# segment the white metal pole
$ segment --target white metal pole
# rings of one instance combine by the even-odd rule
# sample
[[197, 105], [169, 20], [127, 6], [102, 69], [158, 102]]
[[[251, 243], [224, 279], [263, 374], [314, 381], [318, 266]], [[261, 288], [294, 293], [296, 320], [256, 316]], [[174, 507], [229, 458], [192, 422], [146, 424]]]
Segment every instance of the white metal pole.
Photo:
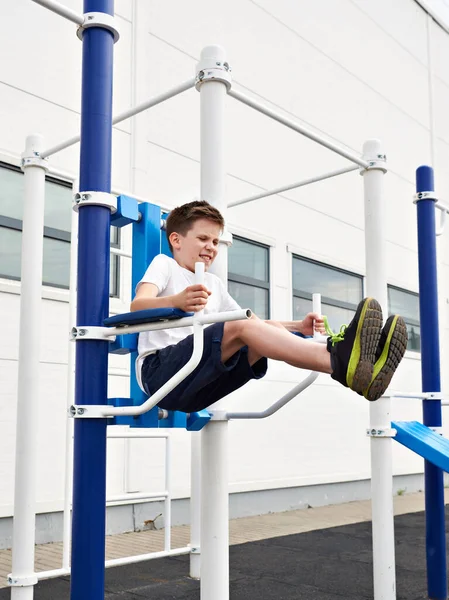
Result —
[[238, 91], [234, 90], [229, 90], [229, 95], [244, 104], [254, 109], [312, 140], [334, 152], [346, 158], [352, 162], [363, 167], [367, 166], [367, 162], [352, 152], [348, 151], [318, 134], [294, 121], [275, 111], [261, 103]]
[[165, 489], [167, 493], [165, 500], [165, 509], [164, 549], [168, 552], [171, 548], [171, 533], [172, 521], [171, 510], [172, 494], [171, 471], [171, 463], [172, 459], [171, 446], [171, 439], [169, 435], [165, 441], [165, 448], [166, 452], [165, 463]]
[[41, 315], [41, 303], [45, 183], [46, 165], [39, 155], [43, 140], [39, 134], [27, 137], [25, 150], [22, 159], [25, 181], [25, 191], [23, 215], [19, 349], [16, 442], [15, 485], [13, 535], [12, 572], [8, 581], [12, 585], [11, 600], [33, 600], [33, 586], [38, 582], [34, 570], [36, 461], [37, 447], [38, 398], [35, 391], [39, 389], [39, 359]]
[[190, 545], [191, 549], [190, 562], [190, 577], [196, 579], [200, 579], [200, 573], [201, 557], [200, 553], [201, 541], [201, 507], [200, 503], [201, 499], [201, 432], [191, 432], [191, 482], [190, 505]]
[[266, 190], [257, 194], [238, 200], [233, 201], [228, 204], [228, 208], [251, 202], [260, 199], [285, 192], [290, 190], [295, 189], [315, 183], [331, 178], [359, 169], [359, 165], [351, 166], [332, 171], [291, 184], [286, 185], [270, 190]]
[[[229, 538], [228, 523], [229, 519], [228, 492], [228, 420], [210, 421], [202, 431], [201, 508], [201, 600], [229, 600]], [[210, 46], [203, 49], [198, 67], [199, 76], [201, 80], [199, 87], [201, 99], [201, 199], [206, 200], [221, 211], [226, 220], [225, 183], [224, 150], [224, 111], [227, 88], [230, 84], [229, 72], [224, 50], [218, 46]], [[227, 256], [226, 237], [225, 235], [212, 271], [227, 285]]]
[[[140, 113], [161, 103], [194, 87], [196, 81], [192, 78], [178, 85], [173, 88], [150, 99], [138, 105], [119, 114], [113, 118], [113, 126]], [[80, 141], [80, 135], [76, 135], [69, 139], [43, 151], [41, 154], [44, 158], [54, 154], [75, 144]]]
[[[374, 600], [396, 600], [396, 595], [393, 501], [392, 442], [390, 437], [372, 436], [371, 441], [371, 479], [374, 591]], [[379, 140], [369, 140], [363, 146], [363, 156], [370, 166], [363, 171], [365, 207], [366, 295], [374, 297], [380, 302], [385, 318], [388, 314], [385, 228], [385, 212], [383, 186], [383, 177], [386, 170], [385, 156]], [[391, 398], [383, 397], [375, 402], [370, 403], [370, 430], [387, 431], [391, 428]]]
[[[73, 419], [69, 418], [67, 411], [66, 423], [65, 458], [64, 506], [63, 511], [63, 549], [62, 568], [70, 568], [71, 517], [72, 495], [73, 463]], [[72, 210], [71, 227], [70, 270], [69, 309], [69, 331], [76, 322], [77, 274], [78, 228], [78, 212]], [[74, 404], [75, 371], [76, 345], [69, 340], [68, 345], [67, 392], [67, 410]], [[78, 191], [78, 180], [74, 180], [72, 190], [74, 194]]]
[[84, 22], [84, 15], [76, 12], [54, 0], [33, 0], [34, 2], [67, 19], [78, 25], [82, 25]]

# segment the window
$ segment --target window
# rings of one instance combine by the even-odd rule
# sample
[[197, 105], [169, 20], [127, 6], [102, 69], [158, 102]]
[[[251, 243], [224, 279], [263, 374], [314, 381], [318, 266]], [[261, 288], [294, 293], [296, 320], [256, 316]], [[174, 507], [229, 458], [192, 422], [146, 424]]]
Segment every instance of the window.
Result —
[[418, 352], [421, 350], [420, 339], [419, 294], [411, 292], [392, 286], [388, 286], [388, 300], [389, 314], [399, 314], [403, 317], [407, 327], [408, 337], [408, 341], [407, 350]]
[[[70, 267], [70, 243], [72, 199], [72, 187], [70, 183], [61, 181], [48, 176], [46, 180], [45, 193], [43, 257], [43, 284], [64, 289], [69, 287]], [[20, 280], [21, 258], [21, 239], [23, 212], [24, 178], [21, 169], [0, 162], [0, 277], [9, 279]], [[111, 274], [110, 293], [113, 297], [118, 295], [118, 256], [111, 256]], [[119, 231], [115, 228], [111, 228], [111, 245], [119, 247]]]
[[230, 294], [242, 308], [250, 308], [260, 319], [268, 319], [270, 314], [269, 297], [269, 247], [234, 236], [233, 245], [229, 248], [228, 259], [228, 288]]
[[297, 256], [293, 256], [293, 320], [301, 320], [307, 313], [312, 311], [312, 293], [321, 293], [322, 313], [328, 317], [330, 327], [335, 331], [339, 331], [341, 324], [348, 324], [351, 320], [359, 303], [363, 296], [363, 277]]

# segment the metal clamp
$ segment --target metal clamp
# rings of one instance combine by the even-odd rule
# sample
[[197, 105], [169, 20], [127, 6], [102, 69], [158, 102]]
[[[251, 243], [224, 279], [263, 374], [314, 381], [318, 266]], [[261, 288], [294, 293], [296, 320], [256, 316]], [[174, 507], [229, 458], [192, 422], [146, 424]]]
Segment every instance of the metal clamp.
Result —
[[413, 203], [415, 204], [421, 200], [432, 200], [436, 202], [438, 201], [435, 191], [422, 191], [424, 192], [419, 192], [413, 195]]
[[31, 156], [22, 156], [21, 161], [21, 169], [23, 170], [30, 166], [35, 166], [43, 168], [47, 171], [49, 170], [48, 159], [40, 157], [39, 153], [35, 153]]
[[73, 195], [73, 211], [78, 212], [80, 207], [88, 205], [93, 206], [102, 206], [110, 208], [112, 214], [117, 213], [117, 198], [112, 194], [104, 192], [92, 191], [88, 191], [84, 192], [78, 192]]
[[115, 335], [109, 335], [109, 328], [98, 326], [74, 326], [70, 333], [70, 340], [73, 341], [96, 340], [106, 341], [111, 342], [115, 341], [116, 337]]
[[9, 574], [7, 580], [9, 586], [16, 587], [23, 587], [36, 585], [38, 582], [38, 576], [34, 573], [31, 575], [25, 576], [19, 575], [21, 576], [14, 576], [13, 574]]
[[207, 81], [219, 81], [225, 84], [228, 92], [231, 88], [232, 82], [231, 69], [228, 63], [226, 62], [215, 61], [213, 64], [207, 65], [200, 64], [200, 69], [196, 76], [195, 83], [196, 90], [200, 90], [201, 84]]
[[387, 174], [386, 160], [387, 160], [386, 154], [378, 154], [374, 156], [363, 156], [363, 159], [367, 161], [368, 165], [365, 167], [361, 167], [360, 172], [362, 175], [365, 171], [374, 170], [380, 170]]
[[115, 20], [113, 16], [106, 13], [100, 12], [89, 12], [84, 14], [84, 20], [83, 24], [78, 27], [77, 31], [77, 35], [80, 40], [84, 39], [83, 38], [83, 34], [84, 30], [94, 27], [100, 27], [105, 29], [109, 31], [113, 34], [115, 44], [118, 41], [120, 36], [117, 28], [115, 25]]
[[371, 428], [366, 430], [366, 435], [370, 437], [377, 438], [390, 438], [395, 437], [397, 432], [396, 429], [386, 427], [382, 427], [380, 428]]
[[108, 407], [107, 405], [71, 405], [68, 410], [68, 416], [72, 418], [113, 418], [112, 415], [105, 415], [104, 412]]

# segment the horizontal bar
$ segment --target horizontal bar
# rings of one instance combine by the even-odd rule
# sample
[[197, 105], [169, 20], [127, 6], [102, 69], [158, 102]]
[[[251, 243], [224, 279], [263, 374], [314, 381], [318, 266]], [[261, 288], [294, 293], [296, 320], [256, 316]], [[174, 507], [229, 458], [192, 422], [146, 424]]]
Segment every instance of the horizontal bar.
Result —
[[[164, 93], [158, 95], [149, 100], [121, 113], [113, 118], [112, 124], [115, 125], [152, 107], [185, 91], [195, 86], [195, 78], [192, 78]], [[41, 158], [45, 158], [54, 154], [75, 144], [80, 141], [80, 134], [71, 138], [44, 151], [40, 154]]]
[[152, 559], [156, 559], [164, 557], [177, 556], [191, 553], [191, 547], [182, 547], [184, 548], [172, 549], [167, 551], [163, 551], [128, 557], [114, 559], [106, 561], [105, 566], [107, 567], [111, 567], [141, 562]]
[[71, 569], [69, 568], [59, 568], [61, 569], [57, 569], [46, 571], [36, 572], [35, 574], [39, 581], [40, 580], [56, 578], [61, 576], [70, 575]]
[[228, 203], [228, 208], [250, 202], [266, 197], [301, 187], [321, 181], [359, 169], [359, 166], [350, 166], [329, 172], [325, 174], [303, 180], [299, 182], [280, 187], [272, 190], [265, 191], [255, 195]]
[[[188, 547], [181, 547], [183, 548], [173, 549], [166, 551], [156, 552], [121, 558], [108, 560], [104, 563], [106, 568], [122, 565], [142, 562], [148, 560], [171, 556], [177, 556], [191, 553], [191, 549]], [[39, 581], [40, 580], [55, 578], [62, 576], [70, 575], [72, 569], [68, 568], [62, 568], [53, 570], [37, 572], [35, 574]]]
[[110, 250], [111, 254], [126, 258], [132, 258], [132, 254], [129, 252], [127, 252], [119, 248], [111, 247]]
[[228, 95], [254, 109], [312, 140], [345, 158], [358, 165], [365, 168], [370, 164], [355, 154], [345, 150], [321, 136], [276, 112], [236, 90], [230, 88]]
[[106, 503], [129, 502], [135, 500], [147, 500], [164, 499], [168, 497], [168, 491], [155, 493], [146, 492], [137, 492], [121, 494], [107, 498]]
[[405, 392], [394, 392], [390, 394], [386, 393], [382, 397], [396, 398], [413, 399], [433, 401], [437, 400], [441, 400], [443, 396], [441, 392], [419, 392], [415, 393]]
[[[296, 386], [271, 406], [266, 409], [266, 410], [258, 412], [227, 412], [225, 418], [228, 419], [259, 419], [269, 417], [276, 412], [296, 396], [306, 389], [308, 387], [316, 380], [320, 373], [312, 372], [299, 384]], [[213, 409], [210, 410], [213, 420]]]
[[[193, 326], [195, 317], [185, 317], [171, 321], [166, 321], [154, 323], [148, 323], [121, 327], [107, 328], [107, 336], [110, 337], [135, 333], [181, 327]], [[199, 317], [199, 322], [203, 324], [211, 324], [217, 322], [222, 322], [240, 320], [250, 318], [252, 312], [248, 309], [240, 309], [242, 310], [231, 311], [220, 313], [210, 313]]]
[[78, 25], [82, 25], [84, 22], [84, 15], [77, 13], [69, 8], [59, 3], [54, 0], [32, 0], [32, 1], [69, 20]]

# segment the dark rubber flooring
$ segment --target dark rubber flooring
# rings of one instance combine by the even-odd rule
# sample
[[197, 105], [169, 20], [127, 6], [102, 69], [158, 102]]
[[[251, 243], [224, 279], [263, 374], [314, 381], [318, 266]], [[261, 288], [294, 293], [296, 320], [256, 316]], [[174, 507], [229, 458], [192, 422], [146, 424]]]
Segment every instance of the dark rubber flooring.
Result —
[[[371, 523], [367, 522], [275, 538], [230, 547], [230, 599], [235, 600], [364, 600], [373, 598], [371, 539]], [[112, 568], [106, 571], [105, 600], [200, 600], [199, 582], [188, 578], [188, 556], [159, 559], [138, 564]], [[397, 600], [421, 600], [426, 598], [425, 537], [423, 512], [399, 516], [395, 518]], [[40, 582], [35, 589], [35, 600], [68, 600], [70, 595], [69, 577]], [[10, 600], [10, 589], [1, 589], [0, 600]]]

